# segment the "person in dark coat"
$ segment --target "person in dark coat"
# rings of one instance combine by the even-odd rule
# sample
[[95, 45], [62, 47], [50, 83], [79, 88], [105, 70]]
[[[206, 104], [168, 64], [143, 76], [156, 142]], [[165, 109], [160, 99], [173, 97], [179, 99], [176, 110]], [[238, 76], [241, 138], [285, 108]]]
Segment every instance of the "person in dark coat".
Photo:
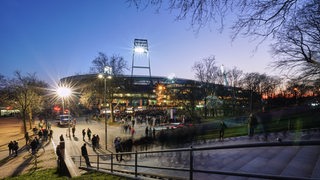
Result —
[[83, 139], [84, 142], [85, 140], [85, 138], [86, 132], [84, 128], [82, 131]]
[[121, 161], [123, 160], [122, 155], [121, 153], [120, 155], [120, 160], [119, 159], [119, 155], [117, 154], [122, 152], [121, 141], [120, 137], [116, 137], [114, 141], [114, 144], [116, 152], [117, 153], [116, 156], [117, 161]]
[[223, 141], [224, 137], [224, 133], [226, 126], [226, 125], [223, 120], [221, 120], [219, 126], [219, 140], [222, 141]]
[[95, 150], [97, 146], [97, 142], [96, 135], [93, 135], [92, 140], [92, 147], [94, 151], [95, 151]]
[[72, 132], [74, 138], [75, 136], [75, 131], [76, 129], [74, 124], [72, 127]]
[[19, 142], [15, 141], [13, 143], [13, 150], [15, 154], [16, 157], [18, 154], [18, 150], [19, 148], [18, 143]]
[[35, 154], [38, 146], [38, 142], [36, 138], [32, 140], [30, 144], [31, 147], [31, 151], [33, 155]]
[[[149, 129], [147, 125], [145, 131], [145, 136], [148, 137], [149, 133]], [[150, 129], [151, 131], [151, 128]]]
[[254, 129], [255, 129], [257, 125], [257, 121], [256, 114], [255, 116], [252, 112], [249, 116], [248, 123], [248, 134], [250, 138], [253, 136], [254, 136]]
[[58, 158], [57, 163], [59, 171], [62, 167], [63, 161], [63, 157], [61, 152], [61, 148], [59, 144], [58, 144], [56, 148], [56, 154]]
[[13, 141], [9, 141], [11, 142], [8, 144], [9, 153], [9, 157], [12, 153], [13, 155], [13, 145], [14, 147]]
[[64, 138], [62, 133], [60, 136], [60, 141], [64, 141]]
[[26, 132], [25, 134], [26, 146], [29, 142], [30, 138], [28, 132]]
[[81, 148], [81, 151], [82, 155], [84, 158], [86, 162], [87, 167], [91, 167], [91, 165], [89, 159], [87, 150], [86, 145], [86, 144], [85, 142]]
[[87, 135], [90, 142], [91, 140], [91, 135], [92, 133], [90, 129], [88, 127], [87, 131]]
[[96, 148], [98, 148], [99, 150], [100, 146], [100, 139], [99, 135], [96, 135]]

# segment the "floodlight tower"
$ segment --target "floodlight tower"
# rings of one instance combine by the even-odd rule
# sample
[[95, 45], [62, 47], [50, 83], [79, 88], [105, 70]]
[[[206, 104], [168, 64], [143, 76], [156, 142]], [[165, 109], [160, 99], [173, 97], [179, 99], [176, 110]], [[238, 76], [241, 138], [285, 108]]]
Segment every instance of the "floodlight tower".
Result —
[[225, 86], [229, 86], [226, 75], [226, 72], [224, 68], [224, 65], [221, 65], [220, 69], [224, 80], [224, 84]]
[[[148, 42], [146, 39], [134, 39], [133, 55], [132, 60], [132, 66], [131, 77], [133, 77], [134, 71], [134, 69], [146, 69], [149, 71], [150, 85], [152, 85], [151, 72], [150, 59], [149, 55]], [[138, 62], [141, 64], [139, 65], [138, 66], [136, 62], [135, 64], [135, 58], [136, 60], [137, 56], [142, 60], [143, 58], [143, 62]]]

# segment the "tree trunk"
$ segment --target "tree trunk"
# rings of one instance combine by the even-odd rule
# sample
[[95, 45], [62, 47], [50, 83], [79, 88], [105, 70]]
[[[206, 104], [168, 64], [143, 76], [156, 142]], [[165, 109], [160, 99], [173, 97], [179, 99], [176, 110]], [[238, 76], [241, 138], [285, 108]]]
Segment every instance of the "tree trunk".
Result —
[[26, 119], [26, 112], [24, 109], [22, 113], [23, 126], [24, 134], [27, 132], [27, 128]]
[[30, 106], [29, 109], [28, 113], [29, 117], [29, 129], [32, 129], [32, 111]]

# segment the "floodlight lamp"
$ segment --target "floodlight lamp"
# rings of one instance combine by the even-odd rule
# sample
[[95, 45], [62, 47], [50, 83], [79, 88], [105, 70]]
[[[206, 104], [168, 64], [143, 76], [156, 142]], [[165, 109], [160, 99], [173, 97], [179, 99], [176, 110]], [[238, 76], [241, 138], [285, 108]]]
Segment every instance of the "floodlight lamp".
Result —
[[104, 78], [104, 75], [100, 73], [99, 75], [98, 73], [98, 78], [100, 79]]
[[224, 74], [224, 65], [221, 65], [220, 70], [221, 68], [221, 73]]
[[139, 53], [143, 53], [148, 52], [142, 47], [135, 47], [134, 50], [134, 52]]
[[112, 67], [110, 66], [105, 66], [104, 69], [104, 73], [110, 76], [112, 75]]
[[145, 39], [135, 39], [134, 42], [134, 52], [139, 53], [147, 53], [148, 51], [148, 41]]

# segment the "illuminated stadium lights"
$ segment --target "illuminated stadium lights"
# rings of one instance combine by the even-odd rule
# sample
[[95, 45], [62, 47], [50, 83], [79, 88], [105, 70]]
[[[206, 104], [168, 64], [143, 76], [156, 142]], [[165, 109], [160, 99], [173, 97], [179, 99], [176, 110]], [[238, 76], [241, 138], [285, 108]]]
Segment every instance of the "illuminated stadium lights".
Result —
[[147, 53], [148, 51], [148, 41], [145, 39], [135, 39], [134, 42], [134, 52], [139, 53]]
[[[140, 76], [144, 70], [148, 70], [149, 72], [149, 80], [147, 83], [152, 86], [153, 82], [152, 83], [151, 72], [150, 59], [149, 55], [148, 40], [144, 39], [134, 39], [133, 52], [132, 60], [131, 77], [133, 77], [134, 71], [134, 69], [138, 69], [139, 73]], [[137, 58], [138, 59], [138, 63], [135, 63], [135, 59]], [[133, 82], [132, 80], [132, 84], [135, 84], [134, 80]]]
[[109, 79], [113, 78], [112, 77], [112, 67], [110, 66], [105, 66], [104, 69], [104, 73], [107, 77]]
[[142, 47], [135, 47], [134, 50], [136, 53], [143, 53], [147, 51]]

